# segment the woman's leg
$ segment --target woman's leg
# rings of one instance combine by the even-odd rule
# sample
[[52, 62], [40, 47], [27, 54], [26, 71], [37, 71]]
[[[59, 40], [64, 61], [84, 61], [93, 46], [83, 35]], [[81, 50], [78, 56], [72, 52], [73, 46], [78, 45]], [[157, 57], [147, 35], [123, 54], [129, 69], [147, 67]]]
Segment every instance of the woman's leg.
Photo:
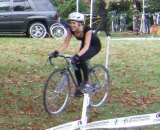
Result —
[[77, 81], [79, 87], [82, 82], [82, 78], [81, 69], [81, 65], [79, 64], [75, 64], [76, 69], [75, 70], [75, 74]]
[[84, 83], [87, 83], [88, 81], [88, 70], [89, 72], [88, 68], [88, 64], [86, 63], [87, 61], [88, 60], [95, 56], [100, 50], [100, 47], [95, 46], [97, 47], [92, 46], [94, 47], [90, 47], [88, 51], [80, 57], [81, 61], [80, 62], [82, 70], [83, 71]]
[[100, 21], [94, 33], [96, 36], [98, 32], [99, 31], [103, 30], [104, 26], [104, 23], [103, 18], [100, 18]]
[[[75, 70], [75, 74], [78, 85], [79, 87], [82, 82], [82, 78], [81, 69], [81, 65], [79, 64], [75, 64], [76, 69]], [[77, 88], [76, 87], [75, 93], [75, 97], [77, 97], [81, 98], [81, 97], [83, 93]]]
[[88, 63], [87, 65], [86, 61], [82, 61], [81, 64], [81, 66], [83, 74], [84, 79], [84, 83], [87, 82], [88, 82]]

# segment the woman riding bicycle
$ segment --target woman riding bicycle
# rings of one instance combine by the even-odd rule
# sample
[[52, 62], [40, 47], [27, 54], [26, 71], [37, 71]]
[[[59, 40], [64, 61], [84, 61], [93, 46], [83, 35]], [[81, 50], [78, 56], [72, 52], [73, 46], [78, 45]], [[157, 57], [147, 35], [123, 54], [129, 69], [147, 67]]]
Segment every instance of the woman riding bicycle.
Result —
[[[80, 89], [84, 89], [91, 86], [88, 83], [88, 65], [86, 61], [89, 59], [90, 59], [96, 55], [101, 49], [101, 43], [98, 37], [94, 34], [92, 32], [91, 28], [88, 28], [90, 27], [84, 25], [84, 23], [85, 19], [83, 14], [76, 12], [72, 12], [68, 17], [69, 22], [69, 26], [67, 29], [67, 35], [64, 40], [63, 44], [55, 51], [49, 55], [49, 58], [56, 57], [57, 57], [59, 53], [65, 50], [68, 46], [70, 42], [72, 35], [76, 37], [76, 39], [81, 41], [81, 46], [78, 52], [74, 55], [72, 59], [72, 63], [76, 65], [75, 73], [79, 87], [76, 90], [75, 96], [79, 97], [83, 93], [81, 93]], [[82, 82], [82, 76], [81, 71], [82, 70], [84, 78]]]

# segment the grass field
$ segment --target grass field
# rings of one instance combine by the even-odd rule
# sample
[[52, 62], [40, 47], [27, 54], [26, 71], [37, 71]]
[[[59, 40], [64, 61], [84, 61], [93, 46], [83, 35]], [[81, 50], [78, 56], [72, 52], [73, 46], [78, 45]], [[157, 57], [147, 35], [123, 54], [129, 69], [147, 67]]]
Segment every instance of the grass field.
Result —
[[[54, 50], [60, 45], [61, 41], [50, 38], [42, 39], [31, 39], [21, 36], [23, 37], [0, 37], [0, 103], [0, 130], [42, 130], [64, 123], [75, 120], [80, 119], [81, 115], [81, 110], [83, 99], [72, 98], [65, 111], [59, 115], [51, 116], [46, 113], [43, 106], [42, 95], [43, 87], [48, 75], [55, 69], [47, 63], [47, 55]], [[104, 107], [98, 110], [90, 109], [90, 120], [94, 121], [133, 115], [154, 113], [160, 111], [160, 41], [112, 41], [111, 43], [110, 50], [109, 67], [111, 79], [111, 93], [109, 101], [104, 106]], [[105, 65], [106, 49], [107, 41], [102, 34], [100, 38], [102, 42], [102, 51], [90, 62], [93, 64], [99, 63]], [[74, 54], [79, 47], [79, 43], [74, 39], [73, 39], [70, 47], [66, 50], [65, 54]], [[142, 129], [145, 130], [160, 129], [160, 127], [150, 127]], [[55, 61], [57, 67], [63, 65], [62, 61]]]

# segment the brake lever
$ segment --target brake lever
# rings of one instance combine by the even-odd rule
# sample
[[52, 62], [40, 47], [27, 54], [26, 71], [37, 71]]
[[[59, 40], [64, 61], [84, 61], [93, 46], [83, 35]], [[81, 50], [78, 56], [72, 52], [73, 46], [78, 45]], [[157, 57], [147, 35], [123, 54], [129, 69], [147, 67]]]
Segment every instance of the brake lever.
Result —
[[52, 58], [49, 58], [49, 56], [47, 60], [50, 64], [50, 65], [54, 66], [54, 63], [52, 62]]

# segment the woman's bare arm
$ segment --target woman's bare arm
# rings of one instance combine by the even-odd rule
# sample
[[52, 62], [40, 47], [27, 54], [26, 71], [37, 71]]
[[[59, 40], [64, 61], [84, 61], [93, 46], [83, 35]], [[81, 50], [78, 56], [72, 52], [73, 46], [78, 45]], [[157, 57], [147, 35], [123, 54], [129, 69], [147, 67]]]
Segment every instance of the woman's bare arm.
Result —
[[59, 52], [61, 52], [65, 50], [68, 46], [72, 35], [71, 34], [70, 30], [68, 28], [67, 30], [67, 35], [64, 40], [64, 41], [59, 47], [57, 50]]

